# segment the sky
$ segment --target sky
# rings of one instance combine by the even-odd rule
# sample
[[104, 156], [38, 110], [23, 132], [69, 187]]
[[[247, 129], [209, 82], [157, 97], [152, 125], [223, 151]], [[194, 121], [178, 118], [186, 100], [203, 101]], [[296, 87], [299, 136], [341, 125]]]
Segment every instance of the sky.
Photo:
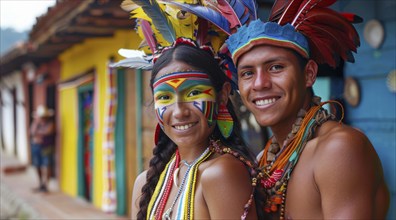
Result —
[[0, 27], [4, 29], [5, 28], [14, 28], [17, 32], [29, 31], [36, 22], [36, 17], [37, 17], [47, 12], [47, 8], [56, 4], [56, 0], [0, 0]]

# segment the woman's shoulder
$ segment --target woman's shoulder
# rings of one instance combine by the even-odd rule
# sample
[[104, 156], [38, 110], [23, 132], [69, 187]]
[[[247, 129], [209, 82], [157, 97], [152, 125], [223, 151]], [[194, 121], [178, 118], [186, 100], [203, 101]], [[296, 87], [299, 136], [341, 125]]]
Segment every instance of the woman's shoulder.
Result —
[[229, 153], [223, 154], [217, 154], [214, 158], [210, 160], [205, 164], [204, 168], [201, 173], [201, 180], [203, 183], [207, 182], [210, 184], [215, 183], [213, 182], [228, 180], [233, 181], [238, 178], [249, 177], [249, 171], [247, 167], [240, 159]]
[[147, 170], [144, 171], [137, 176], [135, 180], [134, 187], [137, 188], [141, 189], [142, 187], [146, 182]]

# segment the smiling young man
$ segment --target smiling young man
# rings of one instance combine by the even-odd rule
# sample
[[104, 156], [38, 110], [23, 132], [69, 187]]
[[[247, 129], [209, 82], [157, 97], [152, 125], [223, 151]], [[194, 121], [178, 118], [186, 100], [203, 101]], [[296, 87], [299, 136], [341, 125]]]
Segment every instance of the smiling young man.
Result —
[[[320, 102], [320, 98], [314, 95], [312, 88], [318, 72], [318, 64], [327, 64], [335, 68], [340, 60], [353, 61], [352, 51], [356, 51], [359, 41], [356, 31], [349, 21], [337, 12], [325, 8], [335, 2], [325, 1], [321, 4], [304, 6], [305, 1], [295, 1], [282, 10], [271, 13], [270, 22], [253, 21], [247, 26], [243, 26], [228, 39], [227, 43], [238, 72], [238, 83], [240, 94], [245, 105], [254, 115], [259, 125], [271, 127], [273, 136], [258, 157], [262, 171], [261, 185], [266, 189], [267, 197], [264, 209], [270, 219], [384, 219], [389, 205], [389, 194], [383, 176], [381, 163], [372, 145], [366, 136], [358, 130], [338, 122], [335, 117], [321, 107], [325, 104], [339, 104], [333, 101]], [[287, 10], [293, 7], [297, 10]], [[300, 6], [297, 2], [303, 2]]]

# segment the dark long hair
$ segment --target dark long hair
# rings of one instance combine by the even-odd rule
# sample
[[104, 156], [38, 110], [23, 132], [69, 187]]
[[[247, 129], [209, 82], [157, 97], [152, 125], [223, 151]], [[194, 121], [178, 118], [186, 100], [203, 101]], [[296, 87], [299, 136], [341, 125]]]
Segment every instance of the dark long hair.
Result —
[[[229, 81], [228, 77], [223, 72], [218, 63], [210, 53], [201, 49], [191, 46], [182, 44], [167, 50], [158, 58], [153, 68], [150, 83], [152, 90], [154, 81], [159, 71], [173, 61], [178, 61], [189, 65], [195, 69], [207, 73], [217, 92], [221, 90], [225, 82]], [[153, 150], [153, 157], [150, 161], [149, 165], [149, 169], [147, 173], [146, 183], [142, 189], [142, 195], [139, 204], [140, 209], [137, 215], [138, 219], [146, 219], [148, 205], [159, 179], [160, 174], [164, 169], [167, 163], [175, 152], [176, 146], [166, 134], [161, 130], [158, 143]], [[241, 137], [241, 131], [240, 124], [233, 109], [230, 99], [227, 104], [227, 107], [234, 121], [234, 127], [232, 133], [228, 139], [225, 139], [221, 134], [216, 124], [213, 136], [215, 139], [219, 139], [225, 145], [231, 148], [252, 162], [255, 161], [254, 156], [250, 151]]]

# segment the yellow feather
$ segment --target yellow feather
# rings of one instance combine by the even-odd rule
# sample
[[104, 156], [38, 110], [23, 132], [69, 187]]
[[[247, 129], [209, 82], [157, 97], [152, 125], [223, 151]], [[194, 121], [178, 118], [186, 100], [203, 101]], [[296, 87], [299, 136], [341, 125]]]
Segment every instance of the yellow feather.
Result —
[[[188, 12], [183, 11], [179, 8], [171, 5], [159, 0], [158, 3], [161, 9], [167, 17], [172, 25], [176, 33], [176, 37], [187, 37], [196, 40], [194, 33], [196, 33], [198, 28], [199, 28], [197, 22], [198, 17], [195, 15]], [[158, 44], [164, 47], [166, 46], [170, 46], [172, 42], [167, 42], [161, 34], [152, 23], [151, 18], [146, 15], [144, 11], [141, 7], [134, 7], [136, 6], [133, 2], [133, 0], [124, 0], [123, 2], [124, 8], [128, 9], [132, 9], [130, 13], [132, 18], [137, 18], [138, 23], [137, 30], [138, 35], [143, 39], [145, 39], [142, 30], [139, 19], [143, 19], [149, 22]], [[219, 36], [208, 36], [209, 42], [210, 40], [215, 51], [218, 51], [227, 36], [223, 32], [213, 25], [209, 24], [209, 29], [213, 30], [219, 34]], [[198, 4], [201, 2], [199, 0], [174, 0], [177, 2], [192, 4]], [[217, 2], [216, 0], [205, 0], [201, 3], [209, 6], [209, 7]], [[148, 54], [151, 52], [146, 42], [142, 42], [142, 49]]]
[[131, 16], [130, 18], [137, 18], [145, 20], [149, 22], [151, 22], [151, 18], [146, 15], [146, 14], [141, 7], [139, 7], [130, 12]]
[[196, 30], [197, 26], [195, 23], [196, 19], [197, 21], [197, 16], [190, 14], [192, 13], [182, 12], [180, 9], [172, 7], [168, 4], [165, 9], [165, 12], [169, 15], [169, 19], [171, 22], [176, 32], [176, 36], [180, 36], [187, 37], [192, 39], [196, 38], [194, 36], [194, 30]]

